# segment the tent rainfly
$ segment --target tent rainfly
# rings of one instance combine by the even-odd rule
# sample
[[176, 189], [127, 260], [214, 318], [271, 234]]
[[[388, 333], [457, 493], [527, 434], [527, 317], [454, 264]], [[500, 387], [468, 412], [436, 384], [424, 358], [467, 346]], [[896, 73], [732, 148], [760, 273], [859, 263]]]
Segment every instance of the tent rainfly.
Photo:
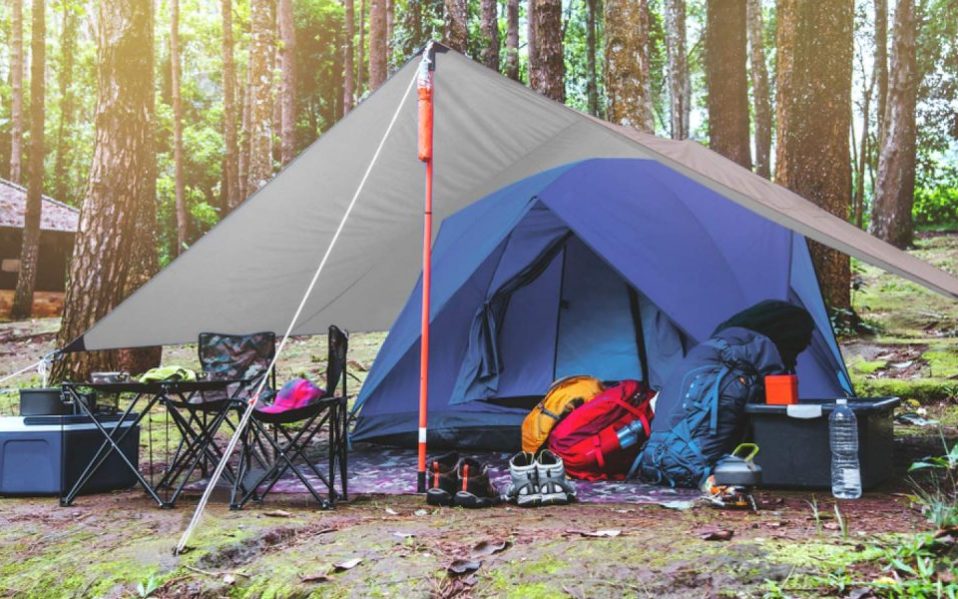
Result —
[[[419, 61], [413, 59], [372, 95], [169, 266], [63, 350], [76, 351], [194, 342], [200, 332], [284, 331], [396, 109], [401, 106], [399, 117], [340, 237], [316, 290], [310, 297], [293, 334], [322, 334], [330, 322], [351, 330], [386, 330], [395, 320], [420, 269], [423, 185], [422, 165], [417, 159], [417, 119], [415, 94], [408, 91]], [[958, 298], [958, 280], [860, 230], [785, 189], [771, 183], [694, 142], [665, 140], [598, 120], [557, 103], [451, 50], [436, 53], [435, 102], [435, 216], [437, 223], [493, 191], [547, 169], [590, 158], [641, 158], [656, 161], [739, 205], [786, 228], [951, 297]]]

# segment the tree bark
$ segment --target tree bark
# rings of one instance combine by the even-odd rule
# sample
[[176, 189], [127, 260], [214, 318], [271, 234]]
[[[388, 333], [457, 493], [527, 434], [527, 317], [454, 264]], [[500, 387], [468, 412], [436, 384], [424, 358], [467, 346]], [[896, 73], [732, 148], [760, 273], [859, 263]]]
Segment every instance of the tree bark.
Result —
[[251, 72], [247, 66], [246, 75], [246, 83], [239, 88], [240, 126], [237, 137], [238, 145], [238, 174], [237, 179], [238, 203], [244, 201], [249, 194], [248, 182], [249, 178], [250, 150], [250, 114], [251, 106], [249, 94], [251, 86]]
[[538, 59], [536, 47], [536, 26], [537, 22], [535, 16], [536, 0], [527, 0], [527, 12], [526, 16], [527, 26], [527, 77], [529, 86], [533, 88], [533, 83], [532, 74], [534, 70], [534, 65]]
[[917, 32], [914, 0], [898, 0], [895, 11], [890, 76], [881, 147], [878, 164], [878, 173], [871, 225], [872, 234], [900, 248], [904, 248], [911, 244], [913, 233], [912, 210], [914, 198], [916, 160], [916, 109], [917, 91], [920, 80], [918, 73], [916, 54], [916, 44]]
[[709, 145], [715, 151], [747, 168], [751, 167], [749, 130], [748, 83], [746, 70], [747, 56], [746, 0], [707, 0], [706, 50], [706, 75], [708, 94]]
[[564, 102], [565, 98], [562, 11], [562, 0], [532, 0], [535, 4], [534, 14], [535, 22], [535, 47], [536, 61], [530, 61], [530, 77], [531, 87], [540, 93], [559, 102]]
[[[888, 66], [888, 0], [875, 0], [874, 4], [875, 18], [875, 50], [874, 65], [877, 88], [877, 129], [880, 137], [884, 130], [884, 119], [886, 108], [889, 81]], [[881, 147], [881, 139], [879, 139], [879, 147]]]
[[750, 68], [752, 88], [754, 120], [755, 165], [756, 173], [768, 179], [771, 175], [771, 166], [770, 162], [771, 152], [772, 122], [771, 103], [763, 33], [764, 29], [761, 0], [747, 0], [748, 37], [750, 52]]
[[[100, 0], [97, 4], [96, 35], [98, 45], [97, 78], [98, 99], [95, 114], [95, 143], [88, 186], [81, 214], [64, 307], [63, 321], [58, 337], [58, 347], [66, 346], [109, 312], [155, 269], [155, 168], [153, 102], [153, 3], [136, 0]], [[140, 365], [154, 363], [159, 351], [155, 348], [147, 351], [126, 352], [122, 363], [120, 352], [82, 352], [68, 354], [54, 364], [53, 380], [87, 380], [91, 371], [112, 371], [123, 365]], [[134, 359], [145, 355], [148, 359]]]
[[387, 74], [392, 52], [392, 46], [394, 33], [395, 11], [395, 2], [392, 0], [386, 0], [386, 64]]
[[[853, 43], [853, 0], [840, 0], [824, 3], [813, 0], [779, 0], [777, 6], [777, 89], [776, 110], [778, 126], [775, 173], [776, 181], [843, 219], [848, 218], [851, 195], [851, 169], [849, 140]], [[850, 265], [848, 256], [811, 242], [812, 256], [827, 303], [834, 309], [850, 308]]]
[[589, 113], [595, 116], [599, 116], [598, 81], [596, 59], [597, 48], [596, 33], [596, 22], [597, 0], [587, 0], [586, 7], [586, 22], [587, 96], [587, 106]]
[[481, 0], [481, 33], [483, 37], [482, 41], [481, 62], [488, 67], [497, 71], [499, 70], [500, 55], [499, 48], [500, 47], [498, 21], [498, 0]]
[[281, 122], [280, 126], [281, 148], [281, 164], [286, 165], [296, 156], [296, 129], [297, 113], [296, 90], [296, 40], [293, 7], [293, 0], [279, 0], [278, 13], [278, 26], [281, 40], [280, 51], [280, 61], [282, 77], [281, 92]]
[[234, 58], [233, 25], [233, 17], [232, 0], [221, 0], [222, 39], [223, 82], [224, 98], [224, 112], [223, 117], [225, 149], [224, 171], [226, 182], [226, 204], [228, 211], [234, 208], [243, 200], [240, 191], [239, 155], [236, 125], [237, 121], [236, 78], [236, 71]]
[[386, 79], [386, 21], [385, 0], [371, 0], [369, 18], [369, 89], [373, 91], [379, 88]]
[[343, 116], [349, 113], [353, 106], [355, 90], [354, 65], [355, 7], [354, 0], [344, 0], [344, 16], [345, 40], [343, 50], [343, 72], [344, 76], [343, 99]]
[[185, 195], [185, 186], [183, 168], [183, 116], [181, 96], [181, 81], [179, 35], [179, 0], [170, 0], [171, 16], [170, 45], [171, 81], [173, 121], [175, 204], [176, 230], [177, 241], [175, 255], [179, 255], [187, 247], [187, 238], [188, 220]]
[[366, 38], [366, 0], [360, 0], [360, 13], [358, 22], [359, 26], [359, 40], [356, 85], [356, 94], [361, 97], [363, 93], [366, 64], [365, 56]]
[[248, 131], [250, 138], [250, 153], [248, 171], [247, 193], [254, 193], [271, 178], [273, 169], [272, 160], [273, 74], [270, 67], [271, 52], [275, 44], [274, 27], [275, 0], [252, 0], [251, 9], [251, 39], [249, 65], [250, 73], [250, 86], [248, 91], [250, 104], [250, 123]]
[[23, 132], [23, 73], [24, 69], [22, 0], [12, 0], [11, 29], [11, 56], [10, 61], [12, 94], [11, 103], [11, 148], [9, 177], [11, 181], [18, 184], [22, 182], [22, 154]]
[[507, 77], [519, 82], [519, 4], [519, 0], [507, 0], [506, 18], [507, 20], [506, 43], [506, 60], [505, 73]]
[[636, 128], [650, 133], [654, 130], [649, 71], [649, 28], [647, 0], [606, 0], [604, 8], [605, 32], [605, 77], [608, 102], [607, 119], [612, 122]]
[[62, 5], [63, 19], [60, 46], [58, 85], [60, 96], [60, 111], [57, 128], [54, 169], [55, 183], [53, 198], [68, 202], [73, 199], [70, 179], [71, 155], [70, 131], [74, 127], [75, 97], [72, 89], [77, 48], [79, 9], [64, 1]]
[[670, 114], [671, 138], [676, 139], [687, 139], [690, 134], [689, 127], [691, 103], [691, 88], [687, 62], [686, 39], [686, 11], [685, 0], [666, 0], [666, 38], [668, 65], [669, 71], [668, 78], [670, 94]]
[[465, 54], [468, 46], [468, 5], [466, 0], [444, 0], [446, 12], [444, 39], [447, 46], [461, 53]]
[[44, 144], [45, 44], [45, 0], [32, 0], [31, 57], [30, 139], [29, 176], [18, 278], [10, 315], [13, 320], [25, 319], [31, 315], [39, 254], [40, 229], [44, 172]]

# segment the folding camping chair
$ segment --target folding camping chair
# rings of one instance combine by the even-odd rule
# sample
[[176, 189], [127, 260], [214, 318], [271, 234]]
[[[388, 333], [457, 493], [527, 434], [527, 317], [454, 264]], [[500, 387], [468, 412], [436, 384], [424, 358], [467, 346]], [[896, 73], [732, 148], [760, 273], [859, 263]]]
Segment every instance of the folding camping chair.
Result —
[[[249, 500], [262, 501], [284, 475], [290, 470], [324, 509], [330, 508], [337, 498], [347, 499], [347, 380], [346, 363], [349, 337], [335, 325], [328, 328], [328, 356], [325, 394], [310, 405], [282, 412], [270, 413], [254, 410], [245, 435], [239, 474], [235, 479], [230, 508], [241, 509]], [[273, 455], [265, 473], [242, 489], [246, 482], [250, 460], [246, 454], [254, 449], [256, 440], [265, 440]], [[328, 431], [328, 470], [325, 475], [307, 452], [314, 438], [325, 427]], [[315, 475], [326, 488], [327, 496], [322, 497], [307, 474]], [[334, 488], [338, 468], [341, 494]]]
[[[198, 353], [203, 376], [206, 380], [231, 382], [227, 390], [201, 393], [190, 401], [168, 400], [170, 412], [181, 434], [181, 440], [161, 485], [169, 486], [185, 472], [186, 474], [173, 497], [177, 496], [198, 466], [206, 474], [209, 466], [222, 458], [222, 453], [215, 443], [215, 434], [224, 424], [235, 432], [237, 424], [230, 417], [231, 413], [239, 414], [266, 375], [275, 354], [275, 335], [272, 331], [243, 335], [200, 333], [198, 340]], [[260, 443], [259, 451], [251, 452], [247, 457], [256, 460], [262, 468], [266, 468], [266, 460], [262, 457], [265, 447]], [[274, 369], [264, 387], [264, 393], [273, 392], [276, 378]], [[237, 483], [232, 467], [227, 467], [227, 479]]]

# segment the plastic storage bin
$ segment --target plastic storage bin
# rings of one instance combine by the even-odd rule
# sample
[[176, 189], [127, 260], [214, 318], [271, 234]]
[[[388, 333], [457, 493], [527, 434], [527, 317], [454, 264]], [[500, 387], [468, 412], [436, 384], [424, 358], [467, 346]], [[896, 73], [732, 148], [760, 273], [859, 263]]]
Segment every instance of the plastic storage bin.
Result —
[[[105, 439], [87, 416], [54, 416], [0, 417], [0, 495], [16, 496], [61, 495], [72, 487]], [[83, 494], [129, 488], [137, 482], [135, 476], [114, 451], [85, 485]], [[119, 445], [132, 463], [137, 464], [139, 455], [139, 426], [128, 434]], [[117, 418], [101, 418], [106, 429], [110, 431]], [[131, 414], [121, 431], [127, 430], [135, 416]]]
[[[750, 404], [746, 406], [751, 439], [761, 448], [754, 462], [762, 467], [762, 486], [790, 488], [831, 488], [830, 474], [831, 456], [829, 441], [829, 416], [835, 405], [833, 399], [825, 400], [802, 400], [800, 404], [787, 405]], [[848, 405], [854, 410], [857, 420], [859, 436], [859, 457], [863, 489], [872, 488], [889, 478], [893, 467], [893, 410], [901, 401], [894, 398], [849, 398]]]

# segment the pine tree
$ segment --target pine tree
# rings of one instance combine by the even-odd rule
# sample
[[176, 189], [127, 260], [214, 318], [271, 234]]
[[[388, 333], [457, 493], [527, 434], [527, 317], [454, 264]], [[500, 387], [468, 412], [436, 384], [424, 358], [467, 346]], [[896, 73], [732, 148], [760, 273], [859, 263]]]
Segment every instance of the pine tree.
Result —
[[[777, 7], [777, 87], [776, 94], [777, 136], [775, 174], [776, 181], [843, 219], [848, 218], [851, 196], [851, 168], [849, 140], [853, 43], [853, 0], [839, 0], [822, 3], [816, 0], [779, 0]], [[850, 305], [850, 265], [848, 256], [812, 242], [811, 251], [827, 303], [833, 309], [848, 309]]]
[[898, 0], [895, 11], [890, 76], [879, 161], [874, 204], [872, 214], [871, 232], [876, 236], [902, 249], [911, 244], [913, 233], [912, 209], [914, 200], [916, 169], [916, 105], [919, 80], [916, 54], [916, 43], [917, 31], [914, 0]]
[[281, 163], [286, 166], [296, 155], [296, 125], [297, 117], [296, 84], [297, 77], [296, 68], [296, 38], [292, 0], [279, 0], [277, 19], [281, 44], [279, 52], [281, 76], [280, 103], [281, 112], [280, 123]]
[[249, 127], [245, 128], [249, 137], [249, 157], [247, 179], [247, 194], [255, 192], [271, 178], [273, 170], [272, 160], [273, 82], [273, 75], [270, 67], [272, 51], [275, 45], [274, 18], [275, 0], [252, 0], [251, 9], [251, 39], [249, 65], [249, 87], [247, 92], [249, 105]]
[[763, 33], [764, 29], [761, 0], [747, 0], [748, 35], [754, 118], [755, 169], [758, 174], [766, 178], [770, 178], [772, 125], [772, 117], [768, 73], [765, 56], [764, 39]]
[[232, 0], [220, 0], [221, 12], [222, 34], [223, 87], [224, 107], [223, 122], [225, 149], [224, 166], [224, 177], [226, 184], [226, 205], [227, 211], [235, 207], [243, 199], [240, 192], [241, 184], [239, 165], [239, 158], [238, 137], [236, 128], [237, 116], [236, 81], [236, 71], [234, 58], [233, 35], [233, 19]]
[[686, 11], [685, 0], [666, 0], [666, 34], [668, 65], [668, 76], [670, 96], [670, 112], [671, 138], [676, 139], [687, 139], [690, 133], [691, 89], [687, 60], [686, 41]]
[[749, 127], [746, 27], [746, 0], [707, 0], [706, 50], [706, 74], [708, 93], [708, 103], [709, 146], [715, 151], [747, 168], [751, 166]]
[[498, 12], [498, 4], [497, 0], [481, 0], [481, 25], [482, 41], [481, 62], [488, 67], [497, 71], [499, 70], [499, 45]]
[[23, 74], [24, 68], [22, 0], [12, 0], [11, 29], [11, 56], [10, 61], [12, 97], [11, 102], [11, 148], [9, 178], [15, 183], [21, 183], [23, 131]]
[[[153, 143], [154, 130], [153, 55], [153, 3], [136, 0], [98, 0], [96, 21], [98, 98], [95, 113], [95, 147], [67, 289], [62, 324], [58, 337], [58, 348], [66, 346], [114, 308], [139, 284], [154, 274], [156, 269], [155, 230], [156, 165]], [[83, 352], [68, 354], [54, 364], [53, 380], [87, 380], [91, 371], [114, 371], [123, 366], [134, 367], [155, 362], [159, 352], [155, 349], [132, 352]]]
[[519, 42], [519, 0], [507, 0], [506, 60], [505, 75], [514, 81], [519, 81], [519, 58], [518, 54]]
[[369, 90], [376, 90], [386, 80], [386, 19], [385, 0], [371, 0], [369, 16]]
[[534, 3], [535, 60], [530, 60], [530, 84], [533, 89], [554, 100], [564, 103], [565, 95], [562, 13], [562, 0], [529, 0]]
[[633, 127], [648, 132], [654, 130], [649, 70], [649, 33], [648, 8], [646, 0], [606, 0], [604, 7], [605, 35], [605, 87], [608, 100], [607, 118], [612, 122]]
[[187, 246], [187, 212], [185, 196], [185, 185], [183, 169], [183, 116], [181, 96], [181, 79], [179, 37], [179, 0], [170, 0], [171, 16], [170, 50], [172, 102], [173, 114], [174, 161], [176, 233], [177, 242], [175, 254], [179, 255]]
[[18, 278], [10, 315], [14, 321], [31, 316], [39, 259], [45, 147], [44, 142], [45, 116], [45, 0], [32, 0], [30, 109], [31, 127], [29, 167], [29, 177]]

